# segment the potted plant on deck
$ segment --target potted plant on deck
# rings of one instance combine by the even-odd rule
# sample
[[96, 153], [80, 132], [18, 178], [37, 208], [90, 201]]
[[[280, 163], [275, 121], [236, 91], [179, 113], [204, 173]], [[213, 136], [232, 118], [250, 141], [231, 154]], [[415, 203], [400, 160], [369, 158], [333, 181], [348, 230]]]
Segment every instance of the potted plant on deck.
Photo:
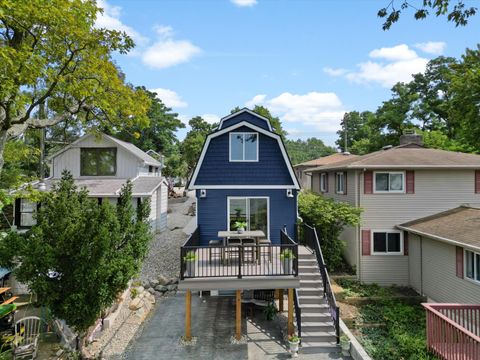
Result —
[[186, 267], [187, 276], [190, 277], [194, 277], [195, 275], [195, 261], [197, 258], [197, 256], [195, 252], [193, 251], [188, 251], [184, 257], [183, 259], [185, 263]]
[[299, 348], [300, 339], [297, 335], [293, 334], [288, 337], [288, 339], [290, 352], [292, 356], [293, 357], [297, 357]]
[[238, 233], [240, 234], [244, 232], [247, 225], [247, 222], [241, 221], [236, 221], [234, 225]]
[[287, 275], [292, 274], [293, 266], [293, 260], [295, 259], [295, 255], [291, 249], [285, 249], [280, 255], [280, 257], [282, 264], [284, 272]]

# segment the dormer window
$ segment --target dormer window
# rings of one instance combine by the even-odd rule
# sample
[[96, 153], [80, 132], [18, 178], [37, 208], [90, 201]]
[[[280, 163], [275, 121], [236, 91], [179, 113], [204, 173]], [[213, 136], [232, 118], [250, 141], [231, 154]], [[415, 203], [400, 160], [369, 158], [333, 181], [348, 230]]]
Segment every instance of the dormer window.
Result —
[[230, 135], [230, 161], [246, 162], [251, 161], [253, 162], [258, 161], [258, 133], [232, 132]]
[[81, 163], [80, 176], [112, 176], [116, 175], [116, 156], [117, 148], [81, 148]]

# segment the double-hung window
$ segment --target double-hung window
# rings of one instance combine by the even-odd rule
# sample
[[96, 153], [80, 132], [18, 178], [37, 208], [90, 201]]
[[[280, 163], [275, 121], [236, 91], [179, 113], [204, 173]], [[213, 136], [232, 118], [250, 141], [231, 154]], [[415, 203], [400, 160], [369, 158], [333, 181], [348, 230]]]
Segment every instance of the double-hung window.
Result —
[[480, 283], [480, 253], [476, 253], [468, 250], [465, 250], [465, 276], [469, 279]]
[[373, 249], [372, 254], [377, 255], [403, 255], [402, 239], [403, 241], [401, 232], [397, 231], [372, 231], [372, 245]]
[[80, 153], [81, 154], [80, 159], [81, 166], [80, 167], [80, 176], [114, 176], [116, 173], [116, 148], [81, 148]]
[[37, 208], [37, 203], [31, 201], [27, 199], [20, 199], [20, 207], [19, 211], [20, 217], [20, 224], [19, 222], [20, 227], [30, 227], [34, 225], [36, 225], [36, 217], [35, 219]]
[[374, 177], [374, 193], [405, 193], [405, 172], [382, 172], [378, 171], [380, 172], [375, 172]]
[[328, 177], [327, 179], [328, 174], [326, 173], [321, 173], [320, 176], [320, 191], [323, 192], [327, 192], [328, 190]]
[[258, 133], [232, 132], [230, 135], [230, 161], [246, 161], [244, 162], [250, 161], [254, 162], [259, 160], [258, 159], [259, 141], [258, 137]]
[[345, 194], [345, 172], [337, 172], [336, 175], [336, 193], [339, 194]]

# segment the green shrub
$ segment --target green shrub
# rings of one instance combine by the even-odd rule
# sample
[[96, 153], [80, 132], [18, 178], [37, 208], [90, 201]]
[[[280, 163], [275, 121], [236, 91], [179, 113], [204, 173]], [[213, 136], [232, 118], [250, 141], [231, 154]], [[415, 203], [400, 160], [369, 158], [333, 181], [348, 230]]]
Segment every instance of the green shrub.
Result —
[[325, 261], [330, 271], [335, 271], [341, 268], [344, 261], [342, 255], [345, 244], [339, 240], [339, 235], [346, 226], [354, 226], [359, 224], [360, 220], [361, 209], [353, 207], [347, 203], [325, 198], [322, 196], [309, 191], [305, 191], [300, 193], [298, 200], [299, 213], [305, 223], [315, 227], [322, 245], [322, 250]]

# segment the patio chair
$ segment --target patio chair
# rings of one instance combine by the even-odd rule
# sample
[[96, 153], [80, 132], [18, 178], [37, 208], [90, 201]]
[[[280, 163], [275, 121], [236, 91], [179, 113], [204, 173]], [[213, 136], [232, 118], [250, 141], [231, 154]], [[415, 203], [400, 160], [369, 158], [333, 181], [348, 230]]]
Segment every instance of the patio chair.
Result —
[[[263, 246], [259, 246], [258, 250], [258, 254], [259, 262], [261, 263], [262, 256], [264, 259], [266, 256], [263, 250], [265, 249], [267, 250], [266, 252], [268, 256], [269, 261], [271, 262], [273, 257], [271, 244], [272, 246], [271, 240], [264, 238], [258, 240], [258, 245], [263, 245]], [[268, 245], [269, 246], [264, 246], [266, 245]]]
[[239, 245], [240, 247], [242, 243], [240, 239], [233, 238], [227, 238], [227, 246], [225, 249], [225, 255], [227, 263], [231, 263], [232, 259], [237, 258], [237, 260], [240, 256], [239, 249]]
[[29, 316], [31, 317], [26, 317], [19, 320], [15, 323], [15, 339], [13, 345], [13, 360], [26, 358], [35, 359], [37, 355], [38, 345], [38, 341], [40, 333], [41, 318], [34, 316]]
[[243, 252], [243, 256], [242, 260], [245, 261], [250, 261], [254, 262], [255, 260], [256, 243], [255, 239], [251, 238], [246, 238], [242, 240], [242, 244], [243, 248], [242, 247]]
[[221, 240], [210, 240], [209, 243], [209, 264], [213, 263], [212, 262], [212, 258], [217, 257], [221, 259], [219, 260], [223, 260], [223, 250], [224, 249], [219, 246], [223, 246], [223, 241]]

